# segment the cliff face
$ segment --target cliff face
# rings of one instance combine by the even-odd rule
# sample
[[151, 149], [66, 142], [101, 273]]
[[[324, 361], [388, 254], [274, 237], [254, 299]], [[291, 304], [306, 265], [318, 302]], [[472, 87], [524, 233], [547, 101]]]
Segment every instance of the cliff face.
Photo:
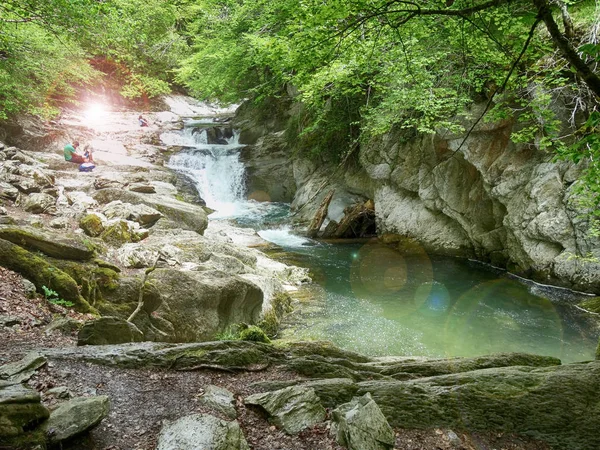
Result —
[[[291, 156], [294, 152], [287, 150], [288, 159], [281, 160], [281, 152], [273, 152], [274, 148], [286, 149], [289, 145], [279, 133], [270, 132], [264, 127], [262, 137], [256, 137], [246, 154], [254, 167], [269, 167], [270, 182], [261, 184], [261, 189], [276, 192], [293, 177], [297, 188], [288, 190], [296, 216], [301, 221], [310, 220], [328, 192], [335, 190], [328, 212], [328, 220], [339, 222], [347, 207], [369, 198], [374, 200], [378, 234], [406, 248], [406, 241], [416, 242], [432, 253], [469, 257], [494, 264], [539, 281], [586, 291], [600, 292], [600, 264], [591, 258], [600, 256], [600, 240], [590, 235], [587, 213], [576, 206], [571, 188], [579, 173], [579, 168], [568, 163], [553, 163], [551, 154], [545, 153], [532, 146], [515, 145], [510, 139], [513, 123], [505, 122], [478, 125], [460, 149], [464, 135], [422, 135], [408, 140], [397, 133], [390, 133], [372, 140], [360, 149], [357, 161], [336, 172], [336, 165], [324, 162], [318, 163]], [[274, 170], [271, 154], [276, 154], [278, 170]], [[247, 127], [249, 122], [239, 122]]]

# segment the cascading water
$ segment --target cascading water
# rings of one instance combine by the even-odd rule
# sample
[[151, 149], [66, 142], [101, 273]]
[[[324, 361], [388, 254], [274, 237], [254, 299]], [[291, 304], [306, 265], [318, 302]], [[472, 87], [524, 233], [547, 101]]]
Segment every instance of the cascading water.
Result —
[[222, 138], [220, 143], [209, 143], [207, 128], [198, 128], [198, 126], [215, 124], [214, 120], [207, 118], [186, 121], [182, 130], [165, 132], [161, 136], [161, 140], [168, 145], [184, 147], [183, 150], [172, 156], [169, 162], [169, 167], [186, 174], [195, 182], [197, 190], [208, 206], [216, 211], [210, 215], [211, 219], [220, 219], [229, 218], [236, 219], [241, 225], [251, 225], [259, 228], [263, 223], [276, 221], [286, 216], [289, 210], [287, 205], [275, 203], [263, 203], [252, 200], [247, 200], [245, 194], [245, 168], [240, 158], [240, 152], [244, 145], [239, 144], [239, 135], [235, 130], [229, 138]]

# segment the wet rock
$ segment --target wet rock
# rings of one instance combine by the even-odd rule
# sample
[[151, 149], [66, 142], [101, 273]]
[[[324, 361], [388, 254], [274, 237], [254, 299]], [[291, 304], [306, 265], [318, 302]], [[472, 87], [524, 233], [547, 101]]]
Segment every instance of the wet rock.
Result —
[[237, 421], [228, 422], [207, 414], [197, 414], [195, 415], [187, 416], [164, 425], [159, 435], [156, 450], [196, 450], [201, 448], [219, 450], [250, 450]]
[[314, 425], [325, 420], [326, 412], [321, 403], [314, 390], [295, 386], [276, 391], [252, 395], [245, 398], [244, 402], [248, 405], [258, 405], [267, 411], [270, 417], [270, 421], [284, 430], [287, 434], [296, 434], [304, 429]]
[[135, 325], [117, 317], [102, 317], [95, 320], [86, 322], [78, 334], [78, 345], [98, 345], [117, 344], [131, 342], [139, 342], [143, 340], [143, 334]]
[[48, 439], [50, 443], [57, 443], [83, 433], [89, 430], [99, 424], [103, 418], [107, 416], [109, 411], [109, 398], [106, 396], [98, 396], [96, 397], [78, 397], [61, 404], [58, 408], [52, 411], [46, 425]]
[[47, 359], [39, 353], [33, 352], [26, 355], [23, 359], [6, 365], [0, 366], [0, 380], [5, 380], [6, 382], [15, 384], [24, 382], [30, 379], [38, 368], [42, 367], [47, 363]]
[[32, 228], [25, 227], [5, 226], [0, 226], [0, 238], [12, 242], [28, 249], [40, 251], [49, 256], [61, 259], [84, 260], [91, 259], [94, 255], [95, 250], [93, 246], [85, 243], [80, 238], [73, 236], [67, 237], [63, 234], [58, 234], [54, 232], [37, 230]]
[[337, 442], [350, 450], [389, 450], [393, 448], [395, 443], [395, 436], [394, 432], [388, 423], [384, 415], [368, 393], [363, 396], [355, 398], [350, 402], [341, 405], [332, 412], [332, 432], [336, 437]]
[[40, 402], [40, 396], [38, 392], [22, 384], [15, 384], [7, 386], [0, 383], [0, 418], [0, 443], [6, 439], [23, 435], [26, 431], [31, 429], [44, 420], [49, 417], [49, 412]]
[[34, 214], [49, 213], [55, 212], [55, 205], [56, 199], [48, 194], [42, 193], [33, 193], [27, 196], [23, 204], [25, 210]]
[[199, 399], [199, 404], [208, 407], [225, 415], [230, 419], [234, 419], [238, 416], [234, 406], [234, 397], [231, 392], [223, 388], [213, 385], [208, 385], [203, 394]]

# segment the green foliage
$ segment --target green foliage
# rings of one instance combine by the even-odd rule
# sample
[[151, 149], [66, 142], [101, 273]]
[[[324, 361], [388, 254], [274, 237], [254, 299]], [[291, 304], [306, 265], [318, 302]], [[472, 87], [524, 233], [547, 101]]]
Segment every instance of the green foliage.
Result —
[[47, 301], [53, 304], [68, 307], [74, 306], [73, 302], [62, 299], [57, 292], [51, 289], [44, 285], [43, 284], [42, 289], [44, 291], [44, 295]]

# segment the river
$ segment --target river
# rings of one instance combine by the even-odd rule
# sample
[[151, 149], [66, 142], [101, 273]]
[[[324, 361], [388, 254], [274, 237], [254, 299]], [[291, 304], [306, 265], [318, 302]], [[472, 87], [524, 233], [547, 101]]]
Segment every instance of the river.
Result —
[[539, 285], [473, 261], [429, 255], [418, 248], [409, 255], [394, 250], [376, 240], [350, 243], [324, 243], [295, 235], [287, 224], [289, 205], [277, 203], [262, 203], [246, 200], [244, 188], [245, 171], [239, 156], [241, 148], [235, 133], [222, 133], [218, 144], [209, 144], [208, 129], [219, 125], [209, 118], [185, 122], [183, 130], [163, 133], [161, 138], [166, 144], [181, 146], [181, 150], [171, 157], [169, 166], [191, 177], [207, 206], [215, 210], [210, 220], [233, 220], [239, 225], [255, 228], [262, 238], [279, 246], [311, 271], [315, 284], [311, 289], [311, 301], [303, 304], [292, 314], [281, 332], [283, 338], [330, 340], [340, 347], [375, 356], [402, 355], [439, 357], [480, 355], [498, 352], [525, 352], [559, 357], [565, 362], [593, 360], [599, 333], [597, 320], [572, 305], [579, 296], [571, 291]]

